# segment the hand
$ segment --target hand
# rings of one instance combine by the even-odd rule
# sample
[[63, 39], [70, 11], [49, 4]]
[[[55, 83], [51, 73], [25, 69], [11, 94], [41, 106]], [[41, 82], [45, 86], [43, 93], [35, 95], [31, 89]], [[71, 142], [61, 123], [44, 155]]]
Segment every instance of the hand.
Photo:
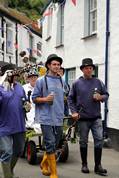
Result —
[[31, 108], [31, 103], [27, 101], [24, 103], [24, 108], [26, 112], [30, 112]]
[[102, 97], [103, 99], [102, 95], [101, 95], [98, 93], [97, 93], [93, 95], [93, 99], [96, 101], [102, 101]]
[[73, 120], [76, 120], [77, 121], [80, 117], [79, 113], [73, 113], [72, 116]]
[[46, 102], [51, 103], [53, 103], [54, 97], [54, 95], [50, 94], [46, 97]]

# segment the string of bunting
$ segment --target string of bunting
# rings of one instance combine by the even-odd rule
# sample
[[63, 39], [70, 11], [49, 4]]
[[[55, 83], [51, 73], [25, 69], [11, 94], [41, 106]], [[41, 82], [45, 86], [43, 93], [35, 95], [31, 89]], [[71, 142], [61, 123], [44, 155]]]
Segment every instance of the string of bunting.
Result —
[[[38, 20], [39, 26], [42, 26], [43, 21], [44, 21], [46, 16], [49, 16], [53, 14], [51, 13], [53, 13], [51, 9], [48, 9], [48, 11], [44, 13], [40, 20]], [[75, 7], [76, 5], [76, 1], [78, 0], [71, 0], [71, 2], [72, 2]], [[65, 5], [66, 0], [65, 0], [61, 2], [60, 5], [61, 7], [64, 3]]]

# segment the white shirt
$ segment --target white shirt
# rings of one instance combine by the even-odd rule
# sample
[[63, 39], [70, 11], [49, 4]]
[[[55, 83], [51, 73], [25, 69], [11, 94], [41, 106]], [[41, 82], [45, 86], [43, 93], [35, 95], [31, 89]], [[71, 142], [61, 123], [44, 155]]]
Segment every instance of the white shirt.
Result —
[[34, 119], [35, 117], [35, 105], [32, 100], [32, 95], [34, 88], [35, 87], [32, 87], [30, 83], [26, 83], [28, 84], [23, 85], [23, 87], [25, 91], [27, 98], [28, 96], [28, 91], [31, 91], [30, 100], [31, 104], [31, 108], [30, 112], [26, 113], [27, 118], [26, 123], [26, 128], [33, 128], [36, 132], [37, 133], [41, 133], [41, 128], [39, 123], [35, 123]]

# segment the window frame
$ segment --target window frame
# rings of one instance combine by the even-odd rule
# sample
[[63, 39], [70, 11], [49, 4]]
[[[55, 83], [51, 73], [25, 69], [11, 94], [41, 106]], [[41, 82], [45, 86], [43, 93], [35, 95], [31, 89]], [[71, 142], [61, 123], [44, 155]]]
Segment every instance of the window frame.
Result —
[[[97, 33], [97, 0], [84, 0], [84, 38], [88, 37], [93, 36]], [[95, 23], [95, 28], [94, 30], [92, 29], [93, 25], [91, 24]], [[95, 18], [92, 18], [94, 13], [95, 14], [96, 14]]]
[[57, 26], [56, 41], [56, 47], [63, 45], [64, 45], [64, 4], [60, 4], [58, 9], [57, 18]]
[[[13, 37], [14, 34], [13, 29], [13, 24], [9, 22], [6, 22], [6, 53], [8, 54], [12, 54], [13, 56], [13, 46], [14, 48], [13, 41], [14, 40]], [[8, 43], [9, 43], [9, 44], [8, 45]]]

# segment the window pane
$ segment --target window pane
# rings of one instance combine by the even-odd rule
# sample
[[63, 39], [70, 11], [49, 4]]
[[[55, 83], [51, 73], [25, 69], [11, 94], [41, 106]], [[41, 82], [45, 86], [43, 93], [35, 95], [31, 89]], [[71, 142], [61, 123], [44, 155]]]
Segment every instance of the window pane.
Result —
[[12, 26], [13, 28], [12, 24], [6, 24], [6, 52], [9, 53], [13, 53], [13, 31]]
[[37, 56], [41, 57], [41, 45], [43, 45], [39, 42], [37, 45]]
[[76, 75], [76, 73], [75, 68], [73, 69], [69, 69], [67, 70], [68, 80], [68, 84], [71, 86], [75, 79]]
[[50, 7], [48, 10], [49, 15], [47, 17], [47, 38], [51, 36], [52, 28], [52, 17], [53, 9]]
[[3, 31], [2, 26], [2, 22], [0, 17], [0, 49], [2, 49], [3, 38], [2, 37], [2, 29]]

